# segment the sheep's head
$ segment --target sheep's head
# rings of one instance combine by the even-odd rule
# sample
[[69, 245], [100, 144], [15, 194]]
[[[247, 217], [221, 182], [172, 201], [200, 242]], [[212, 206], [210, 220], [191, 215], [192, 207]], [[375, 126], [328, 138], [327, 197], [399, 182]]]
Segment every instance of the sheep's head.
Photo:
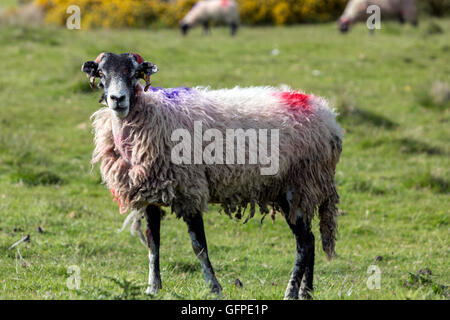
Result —
[[183, 36], [187, 35], [188, 32], [190, 27], [189, 24], [182, 22], [181, 22], [179, 26], [182, 34]]
[[198, 20], [199, 14], [202, 15], [201, 11], [203, 7], [203, 5], [198, 2], [196, 3], [195, 3], [191, 9], [183, 18], [179, 23], [179, 27], [183, 36], [187, 35], [189, 29], [193, 27], [197, 24]]
[[[186, 36], [188, 32], [194, 25], [195, 24], [188, 22], [193, 19], [187, 19], [189, 18], [187, 15], [186, 17], [182, 19], [179, 23], [179, 27], [181, 32], [183, 36]], [[189, 16], [189, 13], [188, 14]]]
[[339, 20], [338, 25], [339, 23], [339, 30], [343, 33], [345, 33], [349, 31], [351, 24], [351, 19], [342, 17]]
[[150, 76], [158, 71], [157, 66], [144, 60], [141, 56], [135, 53], [126, 53], [118, 55], [111, 53], [102, 53], [93, 61], [87, 61], [82, 66], [82, 71], [86, 73], [89, 79], [91, 87], [94, 88], [96, 78], [101, 79], [97, 86], [104, 89], [101, 101], [104, 100], [109, 108], [113, 110], [119, 118], [123, 118], [128, 115], [130, 108], [133, 104], [135, 99], [136, 87], [140, 79], [144, 79], [146, 83], [144, 90], [147, 91], [150, 85]]

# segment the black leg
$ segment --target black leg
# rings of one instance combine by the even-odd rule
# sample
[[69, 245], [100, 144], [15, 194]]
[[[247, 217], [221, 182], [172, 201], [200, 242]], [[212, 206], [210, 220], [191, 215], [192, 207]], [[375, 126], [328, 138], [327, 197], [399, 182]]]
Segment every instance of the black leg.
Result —
[[312, 299], [311, 294], [313, 291], [314, 266], [315, 252], [315, 239], [313, 234], [309, 226], [308, 230], [306, 231], [307, 239], [305, 243], [305, 247], [307, 247], [307, 254], [305, 264], [306, 264], [305, 271], [300, 289], [299, 296], [300, 299]]
[[306, 299], [311, 298], [311, 294], [313, 290], [314, 257], [315, 241], [314, 236], [311, 230], [311, 223], [298, 206], [295, 210], [296, 218], [295, 223], [290, 223], [289, 215], [292, 205], [293, 193], [289, 190], [286, 194], [285, 199], [281, 199], [280, 205], [285, 215], [286, 220], [294, 235], [296, 240], [296, 246], [297, 252], [293, 271], [286, 290], [284, 298], [287, 299]]
[[237, 33], [238, 25], [235, 23], [231, 23], [231, 35], [233, 36]]
[[301, 210], [297, 208], [298, 215], [295, 225], [287, 221], [295, 237], [297, 246], [297, 253], [294, 268], [286, 290], [285, 297], [287, 299], [310, 298], [310, 294], [313, 289], [314, 254], [314, 237], [311, 231], [309, 223], [305, 223]]
[[209, 21], [205, 21], [202, 23], [203, 27], [203, 34], [206, 35], [209, 33]]
[[156, 294], [162, 287], [160, 273], [159, 257], [160, 239], [160, 224], [162, 212], [160, 208], [156, 206], [149, 205], [146, 209], [145, 216], [147, 223], [147, 231], [146, 229], [147, 242], [149, 250], [149, 274], [148, 287], [146, 291], [147, 294]]
[[211, 264], [209, 259], [208, 254], [206, 238], [204, 230], [204, 226], [202, 217], [200, 213], [190, 217], [183, 217], [184, 221], [187, 223], [189, 236], [190, 236], [193, 250], [200, 262], [203, 274], [205, 278], [206, 283], [210, 286], [212, 292], [218, 294], [220, 297], [222, 288], [216, 278]]

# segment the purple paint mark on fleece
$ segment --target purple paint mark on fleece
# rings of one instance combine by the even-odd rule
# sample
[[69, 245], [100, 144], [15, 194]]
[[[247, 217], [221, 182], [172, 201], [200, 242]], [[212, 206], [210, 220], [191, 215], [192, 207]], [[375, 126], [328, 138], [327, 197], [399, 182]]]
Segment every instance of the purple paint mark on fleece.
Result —
[[180, 94], [187, 94], [191, 93], [192, 89], [192, 88], [185, 87], [171, 88], [153, 87], [148, 88], [153, 92], [162, 92], [166, 98], [170, 100], [174, 100], [178, 98]]

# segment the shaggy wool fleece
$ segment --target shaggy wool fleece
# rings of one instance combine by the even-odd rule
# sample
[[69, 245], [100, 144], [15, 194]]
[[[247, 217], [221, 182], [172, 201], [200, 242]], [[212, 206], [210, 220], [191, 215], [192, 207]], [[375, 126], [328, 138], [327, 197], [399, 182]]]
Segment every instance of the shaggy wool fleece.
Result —
[[[114, 136], [111, 123], [115, 116], [108, 108], [103, 108], [92, 115], [95, 137], [95, 147], [92, 164], [99, 162], [103, 180], [118, 201], [121, 212], [141, 208], [149, 204], [171, 207], [178, 217], [198, 214], [206, 210], [208, 203], [220, 203], [228, 215], [235, 211], [240, 218], [249, 205], [247, 219], [253, 216], [257, 204], [263, 213], [268, 213], [267, 205], [271, 205], [276, 211], [280, 211], [279, 200], [290, 188], [294, 195], [293, 204], [287, 218], [294, 222], [297, 208], [301, 208], [305, 218], [310, 221], [318, 208], [324, 250], [330, 258], [333, 254], [336, 229], [336, 205], [339, 200], [334, 181], [335, 168], [341, 152], [341, 130], [335, 120], [336, 115], [324, 99], [299, 92], [269, 87], [259, 87], [212, 90], [203, 87], [166, 89], [151, 87], [147, 93], [138, 85], [135, 104], [131, 107], [129, 115], [120, 122], [120, 131]], [[261, 175], [259, 164], [174, 164], [171, 160], [171, 150], [179, 142], [170, 140], [174, 130], [182, 128], [194, 134], [194, 121], [202, 121], [203, 131], [213, 128], [220, 131], [225, 138], [227, 129], [268, 129], [269, 138], [271, 129], [279, 129], [279, 172], [274, 175]], [[202, 142], [204, 147], [210, 142]]]

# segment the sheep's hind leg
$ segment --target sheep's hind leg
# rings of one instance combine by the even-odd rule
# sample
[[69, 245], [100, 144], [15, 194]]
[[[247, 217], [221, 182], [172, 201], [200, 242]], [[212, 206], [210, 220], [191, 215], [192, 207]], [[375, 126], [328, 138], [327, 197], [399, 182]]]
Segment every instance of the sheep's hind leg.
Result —
[[145, 294], [157, 294], [160, 288], [162, 288], [160, 272], [159, 256], [160, 240], [160, 231], [161, 209], [156, 206], [149, 205], [146, 209], [145, 216], [147, 223], [147, 229], [146, 233], [147, 237], [147, 242], [149, 250], [149, 274], [148, 287]]
[[238, 28], [238, 24], [233, 22], [233, 23], [230, 24], [231, 30], [231, 36], [235, 36], [237, 32]]
[[191, 240], [192, 247], [196, 255], [200, 262], [203, 274], [205, 278], [206, 283], [210, 286], [211, 292], [217, 294], [220, 298], [222, 288], [217, 280], [212, 266], [210, 262], [208, 254], [206, 238], [204, 230], [204, 225], [202, 217], [200, 213], [193, 216], [183, 218], [186, 223], [187, 223], [189, 236], [190, 236]]
[[311, 294], [313, 291], [314, 266], [315, 254], [315, 239], [310, 227], [307, 224], [305, 232], [306, 234], [305, 239], [305, 243], [304, 248], [305, 246], [307, 252], [306, 257], [305, 265], [305, 270], [302, 281], [299, 294], [299, 299], [310, 299], [312, 298]]
[[207, 20], [202, 23], [203, 27], [203, 35], [205, 35], [205, 36], [209, 34], [210, 33], [209, 20]]
[[296, 220], [293, 225], [289, 220], [289, 215], [292, 198], [292, 193], [287, 192], [286, 201], [281, 202], [281, 206], [285, 215], [286, 220], [294, 235], [296, 240], [296, 246], [297, 252], [293, 271], [287, 286], [284, 299], [310, 299], [313, 288], [314, 258], [315, 242], [314, 236], [311, 230], [311, 225], [307, 218], [304, 215], [300, 208], [296, 208]]
[[314, 251], [315, 247], [314, 242], [314, 236], [312, 233], [310, 224], [305, 223], [301, 210], [297, 208], [297, 219], [295, 224], [293, 224], [288, 221], [289, 226], [294, 234], [296, 241], [297, 253], [294, 268], [285, 293], [285, 299], [307, 299], [312, 298], [310, 294], [313, 289], [314, 256]]

